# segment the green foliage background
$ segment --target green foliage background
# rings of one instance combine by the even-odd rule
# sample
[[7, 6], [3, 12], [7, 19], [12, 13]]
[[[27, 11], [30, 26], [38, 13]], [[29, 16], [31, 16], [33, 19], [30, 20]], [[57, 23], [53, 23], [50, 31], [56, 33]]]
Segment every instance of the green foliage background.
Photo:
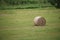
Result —
[[49, 0], [0, 0], [0, 9], [22, 9], [35, 8], [40, 8], [51, 7], [52, 5], [47, 1]]

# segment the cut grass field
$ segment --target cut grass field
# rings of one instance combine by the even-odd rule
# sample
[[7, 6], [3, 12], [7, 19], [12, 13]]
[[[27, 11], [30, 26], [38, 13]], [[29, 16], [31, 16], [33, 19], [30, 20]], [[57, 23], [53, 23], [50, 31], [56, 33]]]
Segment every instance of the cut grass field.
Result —
[[[60, 9], [49, 9], [51, 10], [47, 9], [43, 10], [37, 9], [19, 9], [21, 10], [15, 9], [17, 10], [0, 10], [0, 40], [60, 40]], [[46, 21], [46, 25], [44, 26], [34, 26], [33, 20], [35, 16], [36, 17], [37, 16], [41, 16], [45, 17]]]

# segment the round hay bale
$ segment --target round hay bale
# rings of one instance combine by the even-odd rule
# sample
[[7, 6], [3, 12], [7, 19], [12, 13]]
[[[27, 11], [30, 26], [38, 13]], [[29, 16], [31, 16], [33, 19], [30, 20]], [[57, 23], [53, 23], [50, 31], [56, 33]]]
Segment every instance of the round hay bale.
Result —
[[43, 26], [47, 23], [46, 22], [45, 18], [41, 16], [38, 16], [34, 18], [34, 25], [39, 26]]

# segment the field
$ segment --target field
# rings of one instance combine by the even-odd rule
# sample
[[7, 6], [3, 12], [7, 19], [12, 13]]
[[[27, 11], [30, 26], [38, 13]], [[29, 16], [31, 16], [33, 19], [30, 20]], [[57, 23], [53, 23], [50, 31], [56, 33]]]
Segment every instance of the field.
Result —
[[[15, 9], [11, 10], [0, 10], [0, 40], [60, 40], [60, 9], [43, 9], [45, 10], [41, 9], [42, 10], [38, 9], [18, 9], [14, 10]], [[36, 17], [37, 16], [41, 16], [45, 17], [46, 21], [46, 25], [44, 26], [34, 26], [33, 20], [35, 16]]]

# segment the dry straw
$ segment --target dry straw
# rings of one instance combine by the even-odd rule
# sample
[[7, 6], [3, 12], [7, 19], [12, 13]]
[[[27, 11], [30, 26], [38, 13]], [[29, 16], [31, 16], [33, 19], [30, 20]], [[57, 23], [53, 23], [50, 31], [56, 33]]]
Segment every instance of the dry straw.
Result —
[[34, 25], [39, 26], [43, 26], [47, 23], [46, 22], [45, 18], [41, 16], [38, 16], [34, 18]]

